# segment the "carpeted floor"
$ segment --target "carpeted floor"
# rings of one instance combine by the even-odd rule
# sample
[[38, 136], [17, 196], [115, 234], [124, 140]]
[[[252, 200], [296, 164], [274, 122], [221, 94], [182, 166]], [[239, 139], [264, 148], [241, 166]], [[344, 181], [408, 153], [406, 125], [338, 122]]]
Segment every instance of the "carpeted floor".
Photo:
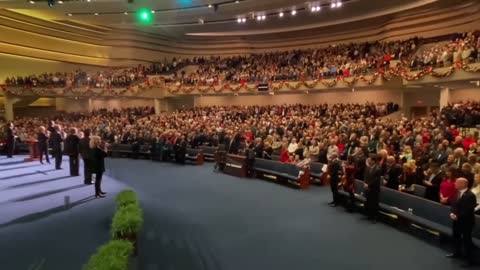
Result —
[[[52, 171], [53, 166], [22, 162], [19, 158], [13, 160], [0, 157], [0, 250], [0, 269], [12, 270], [35, 269], [47, 270], [80, 269], [94, 249], [109, 239], [108, 229], [114, 209], [113, 197], [123, 188], [132, 188], [138, 192], [145, 214], [145, 225], [140, 241], [139, 270], [221, 270], [270, 269], [280, 270], [357, 269], [428, 269], [443, 270], [460, 268], [457, 263], [444, 258], [444, 251], [437, 244], [429, 242], [384, 224], [371, 224], [363, 220], [361, 215], [348, 213], [342, 208], [331, 208], [325, 204], [331, 199], [328, 189], [323, 187], [314, 187], [304, 192], [261, 180], [242, 179], [214, 173], [211, 164], [197, 167], [152, 162], [143, 160], [111, 159], [107, 161], [108, 172], [104, 184], [105, 190], [109, 193], [107, 198], [94, 200], [88, 198], [93, 192], [93, 186], [83, 186], [81, 177], [69, 178], [66, 171]], [[70, 196], [72, 207], [67, 209], [64, 205], [64, 196]]]

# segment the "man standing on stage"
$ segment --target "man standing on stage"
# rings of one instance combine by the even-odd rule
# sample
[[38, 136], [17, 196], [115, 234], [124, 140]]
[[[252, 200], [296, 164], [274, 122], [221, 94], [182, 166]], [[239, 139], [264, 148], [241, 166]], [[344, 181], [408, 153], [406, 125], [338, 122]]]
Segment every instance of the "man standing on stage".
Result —
[[91, 130], [88, 129], [84, 130], [84, 136], [79, 142], [79, 148], [80, 154], [83, 160], [84, 166], [84, 184], [89, 185], [93, 184], [92, 183], [92, 178], [90, 156], [90, 145], [89, 147], [90, 139], [90, 131]]
[[55, 157], [55, 169], [58, 170], [63, 169], [61, 168], [62, 158], [62, 145], [63, 139], [61, 135], [60, 134], [61, 131], [60, 126], [56, 125], [53, 130], [54, 130], [51, 134], [50, 138], [54, 159]]
[[12, 158], [15, 148], [15, 142], [14, 127], [13, 123], [8, 123], [6, 129], [6, 135], [7, 133], [6, 140], [6, 152], [7, 158]]
[[[472, 266], [473, 263], [472, 252], [473, 245], [472, 240], [472, 231], [475, 225], [475, 209], [477, 202], [476, 197], [468, 188], [469, 181], [465, 178], [458, 178], [455, 183], [455, 186], [458, 192], [456, 199], [452, 206], [450, 217], [453, 221], [454, 252], [452, 254], [448, 254], [447, 257], [452, 258], [460, 258], [463, 254], [466, 261], [466, 266]], [[462, 253], [462, 245], [463, 249], [464, 253]]]
[[70, 131], [70, 134], [66, 137], [65, 142], [64, 149], [64, 153], [68, 155], [69, 157], [70, 176], [78, 176], [79, 174], [79, 144], [80, 140], [76, 134], [77, 134], [77, 129], [73, 127]]

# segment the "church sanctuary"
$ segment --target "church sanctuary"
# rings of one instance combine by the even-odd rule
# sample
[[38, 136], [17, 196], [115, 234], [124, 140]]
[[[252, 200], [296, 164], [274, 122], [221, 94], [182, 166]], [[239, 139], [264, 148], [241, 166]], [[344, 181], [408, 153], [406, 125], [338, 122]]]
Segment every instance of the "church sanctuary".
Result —
[[480, 0], [25, 0], [0, 0], [0, 270], [443, 270], [480, 269]]

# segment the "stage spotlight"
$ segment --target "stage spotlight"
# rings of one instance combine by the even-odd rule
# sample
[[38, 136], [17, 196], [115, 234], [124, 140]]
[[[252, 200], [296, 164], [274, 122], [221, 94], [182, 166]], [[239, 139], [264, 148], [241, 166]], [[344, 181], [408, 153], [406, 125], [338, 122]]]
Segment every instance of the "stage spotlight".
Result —
[[49, 7], [53, 7], [55, 4], [55, 0], [48, 0], [47, 3], [47, 4]]

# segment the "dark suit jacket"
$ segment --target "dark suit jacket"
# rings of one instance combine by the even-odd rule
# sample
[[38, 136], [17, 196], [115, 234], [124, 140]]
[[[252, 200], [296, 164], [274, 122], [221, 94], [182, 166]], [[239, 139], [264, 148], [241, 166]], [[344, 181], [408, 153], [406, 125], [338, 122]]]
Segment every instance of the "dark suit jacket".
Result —
[[[442, 173], [438, 173], [438, 174], [434, 176], [432, 180], [430, 181], [432, 184], [432, 186], [426, 186], [426, 189], [425, 198], [434, 201], [439, 202], [440, 200], [439, 195], [440, 189], [440, 185], [442, 181], [443, 177], [443, 175]], [[429, 176], [428, 178], [424, 180], [429, 180]]]
[[41, 149], [47, 149], [48, 147], [48, 137], [43, 133], [38, 133], [37, 136], [38, 143], [38, 147]]
[[64, 149], [64, 153], [68, 155], [74, 156], [78, 156], [79, 154], [79, 145], [80, 139], [75, 135], [68, 135], [66, 139], [65, 138]]
[[54, 131], [56, 132], [51, 133], [50, 140], [51, 146], [54, 151], [61, 151], [61, 144], [63, 141], [62, 137], [61, 136], [58, 132]]
[[392, 189], [398, 190], [400, 180], [403, 174], [402, 168], [400, 165], [396, 164], [390, 168], [386, 167], [385, 178], [387, 182], [385, 186]]
[[13, 143], [15, 138], [14, 136], [14, 132], [12, 128], [8, 127], [7, 130], [7, 135], [6, 137], [7, 143]]
[[90, 158], [90, 150], [89, 143], [90, 139], [89, 137], [85, 137], [81, 139], [80, 138], [79, 145], [79, 151], [83, 159], [87, 159]]
[[91, 168], [91, 172], [94, 173], [103, 173], [105, 170], [105, 166], [104, 159], [107, 155], [107, 153], [98, 148], [94, 148], [96, 149], [91, 149], [90, 154]]
[[341, 173], [342, 173], [342, 164], [340, 160], [338, 159], [334, 159], [336, 160], [333, 160], [330, 166], [329, 171], [332, 183], [334, 182], [337, 183], [339, 182]]
[[368, 183], [368, 190], [371, 192], [378, 192], [380, 191], [381, 181], [381, 170], [380, 166], [377, 164], [373, 166], [367, 166], [365, 169], [365, 175], [364, 180], [367, 185]]
[[475, 223], [475, 217], [474, 210], [477, 204], [476, 200], [476, 196], [468, 189], [461, 197], [456, 199], [453, 203], [451, 209], [452, 213], [454, 213], [457, 217], [456, 224], [463, 228], [472, 228]]

